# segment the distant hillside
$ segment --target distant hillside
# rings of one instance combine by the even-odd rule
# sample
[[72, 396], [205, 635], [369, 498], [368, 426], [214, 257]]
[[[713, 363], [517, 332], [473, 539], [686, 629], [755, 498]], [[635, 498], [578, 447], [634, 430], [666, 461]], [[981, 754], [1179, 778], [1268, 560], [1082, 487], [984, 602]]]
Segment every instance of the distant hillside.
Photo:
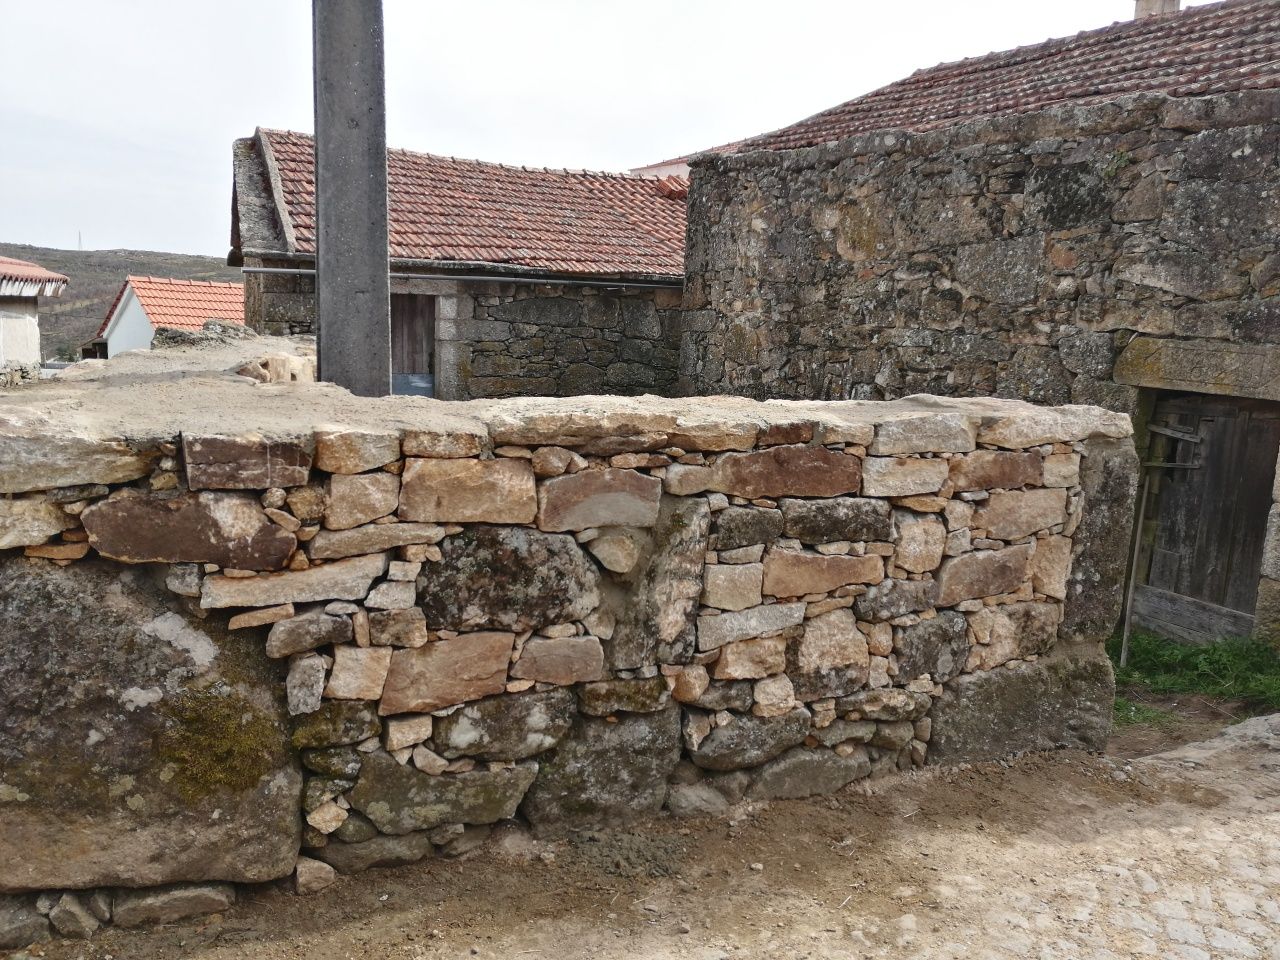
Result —
[[238, 268], [228, 268], [220, 258], [147, 251], [123, 250], [76, 251], [36, 247], [22, 244], [0, 243], [0, 255], [27, 260], [68, 276], [70, 283], [60, 298], [42, 298], [40, 310], [43, 356], [48, 359], [57, 358], [63, 348], [72, 349], [94, 336], [125, 279], [130, 274], [205, 280], [240, 281], [243, 276]]

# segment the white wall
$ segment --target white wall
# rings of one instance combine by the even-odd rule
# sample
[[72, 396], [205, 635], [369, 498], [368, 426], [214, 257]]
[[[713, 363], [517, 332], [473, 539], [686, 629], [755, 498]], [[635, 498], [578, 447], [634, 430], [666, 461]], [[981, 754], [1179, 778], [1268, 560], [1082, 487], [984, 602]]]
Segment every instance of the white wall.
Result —
[[154, 335], [154, 330], [140, 303], [130, 287], [113, 315], [112, 322], [106, 332], [108, 358], [124, 351], [138, 349], [149, 349]]
[[36, 297], [0, 297], [0, 366], [11, 363], [37, 364], [41, 361], [40, 336], [38, 322], [38, 301]]

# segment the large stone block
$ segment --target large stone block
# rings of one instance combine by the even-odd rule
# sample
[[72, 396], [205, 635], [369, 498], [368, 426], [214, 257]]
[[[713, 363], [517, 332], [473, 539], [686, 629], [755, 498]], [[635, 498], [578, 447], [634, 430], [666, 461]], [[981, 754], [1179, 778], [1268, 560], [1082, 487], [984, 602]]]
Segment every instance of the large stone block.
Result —
[[90, 560], [68, 568], [12, 557], [0, 561], [0, 684], [11, 693], [0, 706], [0, 780], [7, 802], [0, 804], [0, 891], [149, 885], [202, 880], [260, 882], [289, 874], [300, 843], [301, 774], [287, 741], [283, 670], [265, 658], [255, 637], [227, 633], [216, 619], [201, 621], [180, 614], [174, 597], [143, 570]]
[[386, 753], [376, 751], [366, 756], [356, 786], [348, 793], [351, 806], [364, 814], [385, 834], [402, 835], [447, 824], [488, 824], [512, 817], [538, 771], [538, 763], [525, 761], [510, 767], [441, 775], [425, 774], [411, 765], [401, 765]]
[[851, 782], [868, 776], [872, 769], [866, 749], [859, 748], [843, 757], [830, 750], [810, 749], [802, 746], [793, 748], [760, 768], [747, 794], [751, 799], [791, 799], [835, 793]]
[[296, 439], [275, 439], [256, 435], [234, 436], [199, 436], [184, 434], [182, 438], [188, 485], [193, 490], [262, 490], [271, 488], [300, 486], [307, 482], [311, 466], [313, 441]]
[[539, 491], [538, 528], [548, 531], [571, 531], [603, 526], [650, 527], [658, 520], [662, 481], [626, 468], [584, 471], [543, 481]]
[[700, 616], [697, 621], [697, 645], [699, 650], [706, 651], [713, 650], [730, 643], [778, 633], [803, 621], [806, 604], [800, 603], [762, 605], [737, 612], [720, 614], [716, 616]]
[[865, 463], [863, 492], [870, 497], [908, 496], [937, 493], [948, 478], [949, 463], [945, 460], [896, 457], [868, 457]]
[[418, 580], [418, 597], [430, 628], [458, 630], [493, 628], [522, 631], [584, 618], [600, 604], [600, 573], [571, 536], [513, 527], [477, 526], [441, 542], [442, 561], [433, 565]]
[[293, 535], [269, 521], [256, 497], [248, 494], [200, 492], [164, 499], [152, 496], [120, 497], [100, 501], [83, 510], [82, 519], [91, 545], [104, 556], [130, 563], [167, 562], [213, 563], [223, 567], [246, 570], [279, 570], [285, 566], [297, 544]]
[[838, 609], [804, 621], [803, 635], [787, 648], [787, 674], [792, 680], [795, 696], [804, 701], [845, 695], [865, 685], [869, 678], [870, 658], [866, 637], [857, 627], [855, 616], [850, 609]]
[[970, 668], [975, 669], [991, 669], [1013, 659], [1019, 659], [1044, 653], [1054, 644], [1060, 612], [1058, 605], [1040, 602], [1028, 602], [991, 607], [986, 607], [967, 616], [976, 642], [970, 654]]
[[885, 501], [867, 498], [835, 497], [818, 500], [784, 499], [779, 503], [785, 523], [780, 533], [808, 544], [814, 544], [841, 541], [887, 541], [893, 535], [889, 504]]
[[432, 642], [418, 648], [398, 649], [393, 652], [378, 712], [385, 716], [406, 712], [426, 712], [503, 692], [515, 638], [513, 633], [484, 631]]
[[977, 551], [946, 559], [941, 565], [937, 581], [937, 604], [944, 607], [952, 606], [965, 600], [982, 598], [1013, 592], [1026, 579], [1033, 548], [1033, 544], [1023, 544], [998, 550]]
[[1062, 523], [1066, 520], [1066, 491], [1062, 489], [1035, 489], [1023, 491], [995, 492], [977, 508], [973, 520], [974, 527], [986, 530], [991, 538], [1014, 540]]
[[1149, 388], [1280, 400], [1280, 358], [1273, 347], [1266, 345], [1202, 339], [1179, 339], [1139, 336], [1127, 345], [1115, 364], [1114, 377], [1118, 383]]
[[658, 812], [665, 800], [668, 780], [680, 756], [679, 708], [674, 705], [653, 713], [619, 715], [615, 722], [582, 716], [552, 754], [541, 761], [540, 770], [520, 809], [536, 829], [617, 823]]
[[706, 500], [663, 496], [657, 524], [652, 528], [649, 553], [625, 578], [626, 589], [620, 598], [615, 592], [610, 607], [616, 618], [616, 627], [606, 645], [606, 665], [611, 669], [632, 669], [651, 664], [687, 662], [695, 650], [695, 616], [703, 582], [703, 572], [711, 516]]
[[902, 628], [894, 644], [898, 662], [898, 682], [903, 683], [927, 674], [936, 682], [945, 682], [961, 671], [965, 666], [969, 651], [967, 624], [963, 614], [952, 611], [942, 611], [936, 617]]
[[486, 761], [508, 761], [525, 759], [556, 746], [569, 730], [575, 711], [575, 700], [572, 692], [564, 688], [493, 697], [472, 703], [434, 722], [434, 739], [439, 753], [450, 759], [465, 756], [473, 756]]
[[860, 458], [817, 446], [782, 445], [752, 452], [723, 454], [712, 467], [672, 468], [668, 476], [668, 488], [671, 492], [694, 493], [710, 490], [752, 499], [764, 497], [832, 497], [859, 492], [862, 474], [862, 462]]
[[1022, 752], [1066, 747], [1102, 751], [1110, 734], [1115, 687], [1111, 663], [1101, 654], [1092, 657], [1045, 659], [994, 670], [962, 675], [947, 686], [943, 695], [934, 702], [931, 713], [932, 728], [928, 757], [930, 764], [949, 764], [990, 760]]
[[402, 520], [453, 523], [504, 523], [521, 524], [533, 522], [537, 511], [537, 499], [534, 474], [529, 461], [521, 459], [476, 460], [472, 459], [427, 459], [409, 458], [404, 468], [399, 513]]
[[7, 418], [4, 431], [0, 436], [0, 493], [17, 493], [82, 485], [124, 483], [148, 475], [161, 454], [156, 450], [136, 450], [120, 439], [93, 439], [70, 435], [50, 436], [47, 421], [40, 417], [28, 425]]
[[1080, 522], [1073, 536], [1073, 552], [1062, 621], [1059, 626], [1059, 638], [1069, 642], [1102, 643], [1112, 634], [1121, 612], [1130, 540], [1134, 520], [1138, 472], [1138, 459], [1131, 439], [1103, 439], [1087, 440], [1081, 467], [1081, 485], [1083, 493]]
[[828, 592], [842, 586], [853, 584], [875, 584], [884, 579], [884, 562], [880, 556], [872, 555], [861, 556], [808, 554], [797, 551], [773, 549], [766, 554], [763, 567], [763, 593], [776, 597], [797, 597]]
[[344, 530], [320, 530], [307, 545], [307, 552], [312, 559], [339, 559], [378, 553], [398, 547], [417, 544], [435, 544], [444, 538], [444, 529], [437, 524], [401, 522], [391, 523], [371, 524]]
[[1000, 489], [1015, 489], [1029, 485], [1039, 485], [1043, 480], [1044, 459], [1039, 453], [981, 450], [963, 456], [951, 458], [950, 467], [950, 478], [956, 491]]
[[[729, 507], [716, 514], [714, 519], [715, 537], [715, 549], [728, 550], [771, 542], [783, 533], [783, 516], [778, 510], [749, 507]], [[807, 503], [807, 501], [786, 501], [793, 503]]]
[[727, 771], [757, 766], [776, 757], [784, 751], [803, 742], [809, 732], [812, 717], [805, 708], [797, 708], [782, 716], [767, 718], [750, 715], [733, 715], [728, 723], [717, 726], [695, 748], [690, 744], [689, 754], [694, 764], [705, 769], [716, 771]]

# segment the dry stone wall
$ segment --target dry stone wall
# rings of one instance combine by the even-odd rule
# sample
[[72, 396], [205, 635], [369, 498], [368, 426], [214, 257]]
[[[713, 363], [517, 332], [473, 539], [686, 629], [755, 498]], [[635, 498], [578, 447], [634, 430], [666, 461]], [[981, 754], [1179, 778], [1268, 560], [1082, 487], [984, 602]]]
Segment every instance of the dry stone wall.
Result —
[[[1061, 745], [1101, 749], [1109, 730], [1112, 682], [1101, 644], [1119, 612], [1120, 582], [1109, 565], [1124, 554], [1135, 464], [1128, 417], [1089, 407], [1045, 408], [998, 400], [813, 403], [596, 398], [459, 405], [351, 400], [350, 424], [224, 433], [199, 426], [113, 438], [67, 422], [21, 431], [11, 413], [0, 491], [0, 679], [9, 691], [55, 689], [50, 697], [11, 696], [0, 710], [0, 941], [18, 945], [50, 934], [86, 936], [104, 922], [131, 923], [226, 907], [236, 884], [292, 874], [303, 892], [343, 873], [472, 849], [496, 823], [519, 817], [539, 831], [609, 823], [651, 814], [714, 814], [738, 803], [807, 796], [934, 761], [978, 759]], [[327, 388], [238, 384], [270, 409]], [[218, 399], [184, 385], [192, 409]]]
[[731, 393], [762, 397], [891, 399], [914, 393], [1014, 397], [1041, 403], [1091, 403], [1130, 413], [1138, 409], [1140, 386], [1275, 399], [1274, 349], [1280, 341], [1280, 134], [1277, 91], [1256, 91], [1211, 98], [1126, 97], [1113, 102], [976, 121], [929, 133], [882, 132], [804, 150], [704, 156], [694, 164], [690, 195], [686, 306], [680, 372], [686, 394]]

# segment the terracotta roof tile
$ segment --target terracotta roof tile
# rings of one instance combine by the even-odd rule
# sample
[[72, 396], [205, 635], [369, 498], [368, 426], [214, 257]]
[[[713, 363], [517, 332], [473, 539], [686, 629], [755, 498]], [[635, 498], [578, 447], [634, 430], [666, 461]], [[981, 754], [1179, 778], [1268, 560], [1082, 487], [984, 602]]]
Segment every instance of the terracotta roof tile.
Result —
[[1202, 96], [1236, 91], [1280, 87], [1280, 0], [1229, 0], [1173, 14], [1120, 23], [1071, 37], [937, 66], [781, 129], [731, 145], [734, 151], [799, 148], [887, 129], [928, 130], [979, 117], [1036, 111], [1063, 102], [1090, 103], [1138, 93], [1162, 93], [1174, 96]]
[[[388, 154], [390, 251], [393, 258], [515, 265], [558, 274], [682, 277], [687, 180], [673, 177], [662, 179], [619, 174], [517, 167], [391, 149]], [[272, 152], [279, 172], [284, 205], [295, 231], [297, 252], [315, 253], [314, 150], [311, 136], [292, 132], [261, 130], [260, 135]]]
[[69, 282], [67, 276], [48, 270], [34, 263], [5, 256], [0, 256], [0, 281], [13, 281], [24, 284], [29, 283], [64, 285]]
[[244, 285], [236, 283], [191, 280], [145, 276], [129, 276], [118, 294], [97, 334], [99, 338], [105, 333], [127, 289], [132, 288], [153, 327], [164, 327], [195, 330], [201, 329], [206, 321], [213, 320], [234, 324], [244, 324]]

